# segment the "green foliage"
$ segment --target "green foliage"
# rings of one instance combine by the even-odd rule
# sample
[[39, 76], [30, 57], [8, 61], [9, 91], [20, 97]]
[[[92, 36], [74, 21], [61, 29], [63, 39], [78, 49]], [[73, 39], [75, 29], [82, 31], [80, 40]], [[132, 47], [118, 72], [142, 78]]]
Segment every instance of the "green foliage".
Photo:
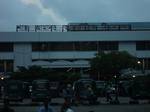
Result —
[[136, 67], [137, 63], [135, 62], [137, 62], [135, 57], [134, 57], [128, 53], [124, 51], [122, 52], [116, 52], [104, 53], [100, 53], [96, 55], [96, 57], [91, 60], [91, 67], [93, 71], [96, 71], [102, 73], [100, 74], [111, 75], [109, 74], [114, 75], [119, 74], [120, 70], [129, 68], [133, 68]]
[[134, 81], [138, 83], [139, 83], [140, 87], [141, 88], [137, 88], [142, 90], [145, 91], [149, 91], [150, 94], [149, 84], [150, 86], [150, 75], [146, 75], [148, 76], [140, 76], [136, 78], [135, 79]]
[[139, 76], [135, 78], [131, 81], [131, 84], [129, 90], [130, 96], [140, 95], [141, 96], [149, 96], [150, 98], [150, 91], [149, 87], [150, 83], [150, 75], [146, 75], [148, 76]]
[[76, 80], [80, 78], [80, 74], [76, 73], [73, 73], [54, 71], [48, 68], [43, 68], [39, 66], [30, 66], [27, 68], [23, 67], [19, 67], [17, 72], [14, 72], [12, 76], [13, 79], [24, 80], [31, 80], [31, 81], [35, 79], [47, 79], [51, 81], [59, 81], [70, 82]]

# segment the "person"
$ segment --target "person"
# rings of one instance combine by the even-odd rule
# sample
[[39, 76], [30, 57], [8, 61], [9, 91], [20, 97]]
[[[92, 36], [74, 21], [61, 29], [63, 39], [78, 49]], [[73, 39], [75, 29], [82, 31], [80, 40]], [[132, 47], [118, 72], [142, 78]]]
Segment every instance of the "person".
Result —
[[111, 95], [111, 91], [112, 90], [108, 89], [106, 91], [106, 98], [107, 102], [112, 101]]
[[[74, 112], [72, 108], [71, 107], [70, 103], [67, 101], [65, 101], [62, 106], [60, 112]], [[67, 100], [67, 99], [66, 98], [66, 100]]]
[[96, 99], [94, 92], [91, 86], [89, 84], [87, 87], [87, 95], [89, 102], [89, 104], [94, 104]]
[[40, 107], [38, 111], [39, 112], [54, 112], [54, 110], [49, 104], [49, 100], [47, 99], [45, 99], [43, 103], [43, 106]]
[[0, 111], [1, 112], [16, 112], [14, 110], [9, 107], [9, 101], [6, 99], [4, 99], [4, 106]]
[[66, 90], [64, 87], [63, 91], [63, 95], [65, 100], [66, 100], [66, 98], [69, 103], [73, 103], [73, 96], [74, 94], [71, 84], [68, 84]]

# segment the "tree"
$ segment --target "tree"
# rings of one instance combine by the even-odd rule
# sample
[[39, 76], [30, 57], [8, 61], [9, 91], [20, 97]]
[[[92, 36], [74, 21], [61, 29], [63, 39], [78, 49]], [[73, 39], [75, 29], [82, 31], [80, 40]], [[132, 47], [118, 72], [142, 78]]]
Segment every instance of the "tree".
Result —
[[136, 58], [128, 53], [128, 52], [123, 51], [121, 52], [116, 52], [104, 53], [100, 53], [96, 55], [96, 57], [91, 60], [91, 68], [99, 73], [104, 76], [110, 79], [110, 78], [114, 77], [115, 83], [115, 92], [116, 94], [115, 99], [113, 103], [118, 104], [119, 104], [118, 95], [118, 79], [120, 75], [120, 71], [123, 69], [132, 68], [136, 67], [137, 63]]
[[80, 78], [80, 74], [78, 73], [73, 73], [63, 72], [55, 71], [49, 68], [43, 68], [40, 66], [28, 66], [30, 67], [25, 68], [27, 67], [18, 67], [18, 71], [13, 73], [14, 74], [10, 77], [13, 79], [23, 80], [32, 81], [32, 80], [41, 78], [50, 80], [51, 81], [60, 81], [69, 82], [67, 83], [72, 82]]
[[135, 77], [131, 82], [129, 90], [130, 89], [129, 93], [130, 91], [130, 97], [138, 97], [141, 98], [139, 97], [144, 98], [146, 99], [147, 97], [149, 100], [150, 96], [150, 91], [149, 87], [150, 83], [150, 75], [142, 75], [144, 76], [139, 76]]
[[95, 55], [97, 56], [92, 59], [90, 65], [91, 63], [91, 69], [96, 72], [100, 74], [103, 78], [104, 76], [108, 78], [112, 78], [115, 75], [119, 75], [121, 70], [124, 69], [131, 68], [135, 68], [137, 65], [137, 61], [135, 57], [131, 55], [127, 52], [125, 51], [121, 51], [123, 52], [117, 52], [103, 53], [99, 53]]

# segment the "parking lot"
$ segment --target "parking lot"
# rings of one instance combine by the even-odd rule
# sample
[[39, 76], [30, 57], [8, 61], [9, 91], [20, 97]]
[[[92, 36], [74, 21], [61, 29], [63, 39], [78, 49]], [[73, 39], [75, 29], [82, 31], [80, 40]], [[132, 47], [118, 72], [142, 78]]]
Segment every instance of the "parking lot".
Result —
[[[129, 104], [129, 100], [131, 100], [127, 97], [119, 97], [120, 103], [121, 104], [117, 105], [109, 104], [104, 97], [102, 97], [98, 99], [98, 101], [99, 103], [95, 105], [83, 104], [79, 104], [81, 105], [75, 106], [73, 104], [72, 108], [76, 111], [74, 112], [91, 112], [89, 111], [98, 112], [149, 112], [150, 110], [150, 105], [147, 100], [140, 100], [140, 104]], [[21, 102], [16, 103], [14, 102], [10, 102], [11, 108], [12, 108], [16, 111], [14, 112], [37, 112], [37, 111], [39, 107], [42, 103], [43, 102], [36, 103], [38, 102], [33, 102], [29, 99], [24, 99], [23, 102], [19, 103]], [[60, 110], [61, 106], [64, 101], [62, 98], [54, 98], [51, 103], [52, 106], [56, 112], [60, 112]], [[1, 106], [3, 106], [2, 100], [1, 102]]]
[[[150, 105], [97, 105], [95, 106], [76, 106], [78, 107], [74, 106], [71, 108], [73, 108], [75, 112], [91, 112], [89, 111], [94, 112], [149, 112], [150, 110]], [[37, 112], [38, 108], [38, 106], [15, 106], [13, 107], [12, 107], [15, 111], [16, 112]], [[53, 106], [53, 107], [56, 112], [60, 112], [60, 106]]]
[[[96, 93], [98, 89], [94, 89], [95, 87], [95, 81], [91, 80], [87, 80], [83, 79], [85, 80], [80, 80], [73, 85], [73, 87], [68, 85], [68, 84], [62, 89], [61, 94], [57, 94], [59, 93], [59, 91], [53, 91], [59, 89], [52, 85], [49, 81], [45, 80], [37, 80], [32, 83], [32, 91], [30, 94], [30, 90], [28, 86], [19, 86], [23, 84], [19, 80], [16, 84], [16, 81], [12, 81], [11, 85], [9, 80], [8, 86], [7, 84], [3, 92], [2, 98], [12, 98], [18, 100], [18, 98], [19, 98], [23, 99], [18, 101], [20, 102], [12, 102], [10, 99], [10, 107], [14, 109], [15, 111], [16, 112], [37, 112], [38, 109], [42, 104], [43, 103], [38, 101], [38, 100], [47, 98], [47, 96], [53, 96], [51, 102], [51, 106], [57, 111], [55, 112], [60, 112], [61, 107], [64, 102], [64, 98], [68, 97], [70, 94], [68, 93], [74, 93], [70, 95], [75, 95], [77, 97], [72, 96], [72, 99], [76, 98], [75, 103], [73, 101], [72, 107], [75, 112], [110, 112], [114, 111], [119, 112], [149, 112], [150, 110], [150, 102], [149, 100], [145, 100], [146, 98], [138, 100], [140, 102], [136, 103], [134, 102], [133, 101], [131, 105], [131, 98], [126, 96], [121, 96], [124, 94], [120, 94], [120, 92], [114, 90], [118, 90], [116, 88], [112, 86], [113, 87], [110, 86], [106, 91], [110, 90], [112, 91], [108, 94], [111, 96], [111, 100], [107, 101], [106, 97], [108, 98], [107, 93], [105, 90], [105, 95], [103, 92], [99, 94]], [[92, 95], [96, 95], [96, 99], [94, 103], [91, 103], [89, 99]], [[76, 95], [80, 95], [80, 103], [76, 104], [76, 100], [78, 103], [78, 98]], [[117, 101], [116, 99], [117, 97], [120, 103], [115, 104], [113, 101]], [[3, 101], [1, 99], [0, 101], [0, 107], [4, 106], [3, 105]], [[90, 88], [92, 88], [92, 93], [89, 92]], [[100, 87], [99, 91], [102, 91], [101, 84]], [[118, 92], [120, 96], [119, 96], [114, 92]], [[85, 97], [86, 95], [86, 99], [81, 99]], [[55, 96], [56, 92], [57, 93], [56, 98]], [[16, 91], [20, 91], [20, 95], [19, 92], [16, 92]], [[27, 89], [24, 88], [27, 87]], [[64, 93], [67, 92], [67, 94]], [[52, 94], [49, 93], [54, 93]]]

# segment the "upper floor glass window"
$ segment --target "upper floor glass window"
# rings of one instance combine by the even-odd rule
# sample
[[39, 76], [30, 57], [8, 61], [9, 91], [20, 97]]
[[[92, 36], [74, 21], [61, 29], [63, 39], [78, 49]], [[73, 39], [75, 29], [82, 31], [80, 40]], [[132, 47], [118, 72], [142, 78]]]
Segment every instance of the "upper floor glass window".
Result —
[[150, 50], [150, 41], [137, 41], [136, 44], [136, 50]]
[[73, 51], [74, 49], [74, 47], [73, 42], [53, 42], [49, 43], [49, 50], [52, 51]]
[[48, 43], [44, 42], [42, 43], [32, 43], [32, 51], [48, 51], [49, 50], [49, 46]]
[[110, 50], [118, 50], [118, 42], [109, 42], [111, 41], [107, 42], [103, 41], [104, 42], [92, 41], [93, 42], [89, 41], [80, 41], [78, 42], [50, 42], [36, 43], [32, 43], [32, 51], [93, 51], [101, 50], [103, 51], [108, 50], [112, 51]]
[[107, 50], [105, 51], [110, 50], [118, 50], [119, 49], [118, 44], [118, 42], [115, 42], [111, 41], [113, 42], [107, 41], [109, 42], [104, 41], [106, 42], [99, 42], [98, 45], [98, 50], [101, 51], [102, 50], [103, 51]]
[[13, 43], [0, 43], [0, 52], [12, 52], [13, 50]]
[[74, 43], [75, 47], [75, 50], [78, 51], [96, 51], [97, 49], [97, 42], [76, 42]]
[[70, 51], [74, 50], [74, 47], [72, 42], [46, 42], [44, 43], [32, 43], [32, 51]]
[[14, 64], [13, 60], [0, 60], [0, 72], [12, 72], [13, 70], [13, 64]]

